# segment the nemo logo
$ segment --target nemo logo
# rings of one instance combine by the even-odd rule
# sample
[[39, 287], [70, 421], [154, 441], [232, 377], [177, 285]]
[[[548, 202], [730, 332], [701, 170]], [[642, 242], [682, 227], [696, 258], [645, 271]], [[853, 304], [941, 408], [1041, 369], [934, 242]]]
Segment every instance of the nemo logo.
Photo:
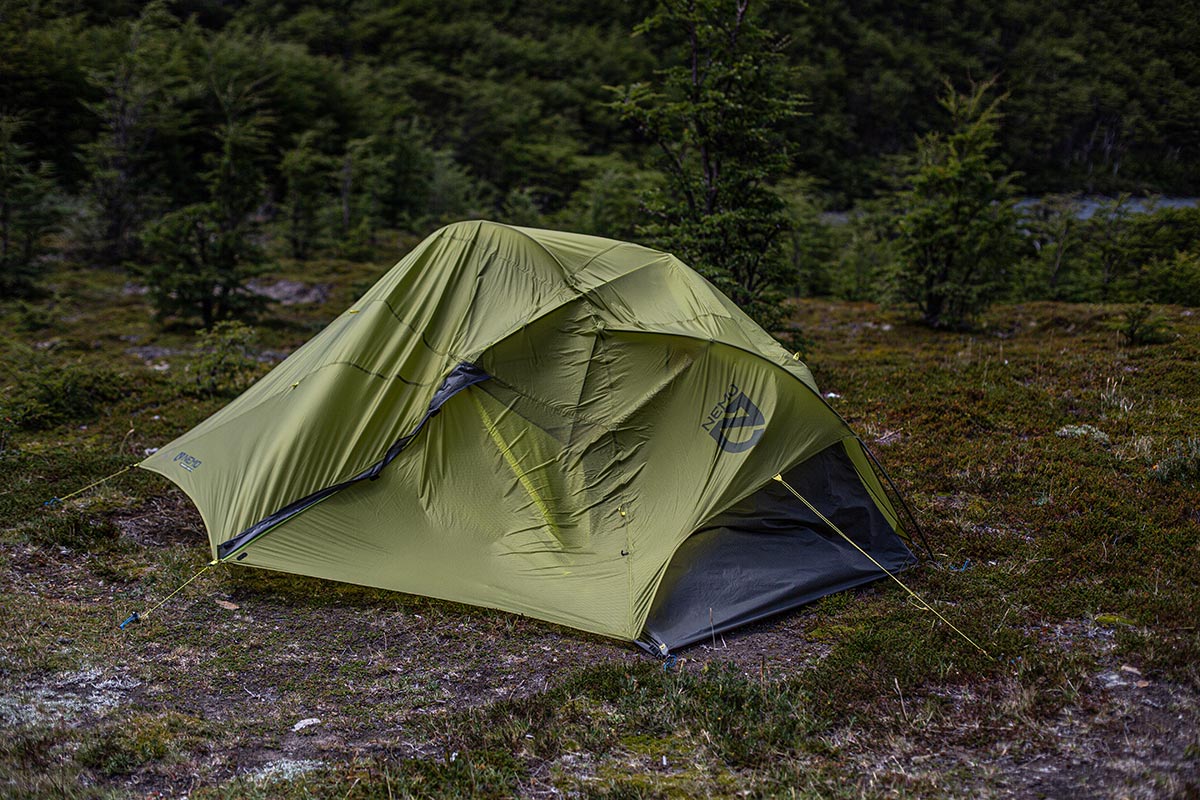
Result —
[[760, 440], [765, 430], [766, 420], [761, 411], [749, 397], [735, 385], [731, 383], [724, 396], [714, 404], [708, 415], [702, 422], [702, 426], [724, 451], [732, 453], [740, 453], [749, 450]]
[[186, 452], [181, 451], [174, 457], [173, 461], [179, 464], [185, 470], [189, 472], [193, 472], [200, 467], [202, 462], [198, 459], [187, 454]]

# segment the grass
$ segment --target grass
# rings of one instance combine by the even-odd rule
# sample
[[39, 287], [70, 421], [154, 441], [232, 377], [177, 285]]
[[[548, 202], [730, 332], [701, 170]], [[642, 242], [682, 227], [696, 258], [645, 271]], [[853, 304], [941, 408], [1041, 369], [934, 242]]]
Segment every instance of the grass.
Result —
[[[42, 505], [136, 460], [228, 402], [219, 381], [244, 381], [254, 362], [218, 357], [185, 327], [161, 328], [120, 274], [60, 268], [43, 300], [0, 306], [0, 585], [0, 796], [141, 797], [154, 791], [195, 797], [501, 797], [566, 792], [581, 797], [911, 797], [1091, 794], [1186, 797], [1199, 787], [1200, 595], [1199, 313], [1164, 308], [1174, 338], [1156, 345], [1122, 343], [1123, 307], [1034, 304], [996, 307], [972, 334], [932, 333], [874, 305], [802, 301], [794, 314], [812, 341], [810, 366], [835, 407], [874, 447], [921, 520], [937, 557], [909, 575], [912, 586], [992, 654], [982, 656], [889, 584], [842, 594], [684, 654], [671, 671], [627, 646], [507, 614], [365, 588], [230, 567], [209, 571], [141, 625], [121, 633], [115, 623], [164, 597], [209, 560], [203, 526], [185, 497], [157, 477], [135, 470], [59, 505]], [[318, 330], [382, 269], [327, 262], [287, 266], [280, 276], [333, 285], [323, 305], [277, 307], [256, 328], [250, 352], [288, 352]]]

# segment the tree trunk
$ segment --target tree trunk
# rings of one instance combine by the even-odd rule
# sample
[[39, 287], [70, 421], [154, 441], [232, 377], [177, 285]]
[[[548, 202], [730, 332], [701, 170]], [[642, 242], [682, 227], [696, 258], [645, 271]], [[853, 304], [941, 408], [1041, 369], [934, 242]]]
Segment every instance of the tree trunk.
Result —
[[350, 201], [353, 182], [352, 165], [352, 156], [348, 151], [344, 158], [344, 162], [342, 171], [341, 194], [342, 220], [342, 229], [343, 235], [347, 235], [350, 229], [351, 215]]

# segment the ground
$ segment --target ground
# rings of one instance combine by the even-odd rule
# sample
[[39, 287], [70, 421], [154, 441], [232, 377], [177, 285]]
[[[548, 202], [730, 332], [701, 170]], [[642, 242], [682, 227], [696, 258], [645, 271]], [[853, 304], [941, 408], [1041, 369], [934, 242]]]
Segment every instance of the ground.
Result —
[[[157, 476], [131, 471], [63, 502], [42, 505], [127, 464], [226, 403], [237, 386], [310, 336], [373, 277], [370, 266], [330, 263], [322, 274], [279, 274], [284, 298], [262, 322], [244, 374], [220, 366], [215, 385], [197, 379], [214, 365], [188, 329], [150, 320], [143, 296], [114, 274], [65, 270], [54, 277], [56, 292], [31, 303], [3, 305], [5, 425], [0, 431], [0, 731], [0, 797], [778, 796], [815, 797], [1200, 797], [1200, 487], [1200, 314], [1165, 308], [1172, 340], [1138, 348], [1121, 343], [1122, 307], [1045, 304], [996, 307], [971, 332], [937, 333], [912, 325], [900, 310], [824, 301], [798, 302], [793, 318], [811, 340], [807, 359], [830, 402], [879, 454], [923, 527], [931, 552], [906, 581], [989, 652], [981, 655], [888, 581], [843, 594], [681, 652], [664, 664], [629, 645], [497, 611], [230, 566], [212, 568], [167, 599], [210, 559], [202, 522], [185, 497]], [[122, 631], [117, 623], [167, 601]]]

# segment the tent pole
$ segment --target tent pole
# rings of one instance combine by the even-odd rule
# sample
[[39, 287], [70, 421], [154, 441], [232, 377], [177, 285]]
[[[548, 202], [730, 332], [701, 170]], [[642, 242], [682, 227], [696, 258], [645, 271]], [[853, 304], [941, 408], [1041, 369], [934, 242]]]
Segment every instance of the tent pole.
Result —
[[856, 438], [863, 450], [885, 480], [900, 504], [909, 520], [920, 537], [922, 543], [931, 560], [936, 561], [936, 557], [929, 544], [922, 526], [918, 522], [902, 493], [898, 489], [890, 475], [872, 451], [861, 438], [856, 436]]

